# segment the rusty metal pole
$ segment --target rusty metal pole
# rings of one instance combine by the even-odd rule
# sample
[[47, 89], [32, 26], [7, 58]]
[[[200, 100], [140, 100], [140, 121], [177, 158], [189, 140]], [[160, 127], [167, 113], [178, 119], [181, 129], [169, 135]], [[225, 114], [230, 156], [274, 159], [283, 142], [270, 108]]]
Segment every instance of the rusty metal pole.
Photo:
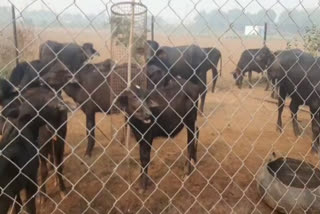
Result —
[[16, 23], [15, 8], [13, 4], [12, 5], [12, 14], [13, 30], [14, 43], [15, 47], [16, 61], [16, 65], [20, 64], [19, 63], [19, 56], [18, 45], [17, 32]]

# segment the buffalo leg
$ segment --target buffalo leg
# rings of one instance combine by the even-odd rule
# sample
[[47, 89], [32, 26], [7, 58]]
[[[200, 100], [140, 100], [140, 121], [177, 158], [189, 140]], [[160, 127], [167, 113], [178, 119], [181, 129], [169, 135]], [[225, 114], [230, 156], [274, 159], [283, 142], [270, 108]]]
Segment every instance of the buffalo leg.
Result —
[[202, 92], [201, 97], [201, 102], [200, 109], [201, 113], [204, 113], [204, 107], [206, 95], [206, 90]]
[[49, 158], [48, 170], [52, 170], [53, 168], [54, 160], [52, 148], [51, 147], [51, 151], [49, 153], [49, 157], [48, 160]]
[[249, 88], [252, 88], [252, 71], [249, 71], [248, 74], [249, 84]]
[[7, 214], [11, 205], [12, 203], [13, 205], [11, 198], [7, 197], [6, 195], [2, 195], [0, 198], [0, 214]]
[[279, 95], [278, 91], [279, 87], [277, 84], [277, 80], [276, 79], [274, 84], [272, 81], [271, 85], [272, 89], [272, 93], [271, 96], [273, 99], [277, 99]]
[[[270, 81], [268, 77], [267, 78], [267, 84], [265, 90], [266, 91], [268, 91], [270, 87]], [[264, 73], [262, 71], [262, 77]]]
[[32, 178], [33, 182], [28, 182], [26, 189], [26, 193], [27, 203], [26, 208], [27, 206], [28, 213], [32, 214], [36, 214], [36, 202], [35, 200], [37, 191], [37, 187], [35, 181], [36, 183], [36, 178]]
[[290, 107], [292, 119], [292, 123], [295, 136], [296, 135], [297, 136], [301, 135], [301, 131], [302, 132], [299, 126], [298, 120], [297, 118], [297, 114], [299, 107], [299, 103], [295, 100], [297, 99], [292, 99], [289, 107]]
[[64, 149], [65, 141], [67, 130], [67, 124], [64, 124], [58, 131], [58, 138], [56, 142], [54, 142], [54, 147], [55, 165], [57, 168], [57, 173], [56, 175], [58, 180], [60, 191], [61, 196], [64, 197], [66, 190], [66, 189], [63, 178], [62, 179], [63, 171], [63, 167]]
[[49, 130], [47, 126], [42, 126], [39, 131], [39, 144], [41, 148], [40, 151], [40, 171], [41, 189], [40, 204], [43, 204], [45, 198], [42, 194], [46, 194], [46, 187], [45, 182], [47, 179], [48, 175], [48, 171], [47, 160], [48, 156], [51, 152], [52, 141], [51, 139], [52, 135], [52, 131]]
[[22, 201], [19, 193], [18, 195], [17, 193], [16, 200], [13, 206], [15, 206], [13, 208], [15, 213], [17, 213], [17, 214], [21, 212]]
[[239, 89], [243, 88], [242, 87], [242, 84], [244, 76], [244, 74], [242, 71], [238, 77], [237, 76], [236, 84], [237, 84]]
[[200, 91], [201, 101], [200, 109], [201, 113], [204, 113], [204, 107], [205, 101], [207, 90], [207, 74], [205, 73], [201, 73], [199, 77], [198, 75], [199, 86], [201, 87]]
[[216, 68], [214, 66], [212, 69], [212, 93], [216, 92], [215, 91], [216, 84], [218, 76], [218, 72]]
[[[141, 185], [143, 190], [146, 190], [148, 185], [149, 180], [148, 173], [148, 167], [150, 162], [151, 144], [144, 140], [141, 140], [140, 145], [140, 158], [142, 170], [141, 173]], [[148, 142], [152, 142], [152, 139], [151, 141]]]
[[278, 98], [278, 115], [277, 126], [277, 130], [281, 132], [283, 131], [282, 128], [282, 113], [284, 108], [284, 104], [286, 96], [286, 93], [284, 89], [282, 88], [284, 87], [280, 87], [279, 92], [280, 96]]
[[46, 194], [47, 190], [46, 192], [46, 187], [45, 182], [47, 178], [48, 174], [47, 162], [45, 158], [41, 153], [40, 158], [40, 167], [41, 183], [41, 188], [40, 203], [41, 205], [44, 204], [45, 198], [46, 197], [42, 194]]
[[313, 138], [312, 151], [315, 152], [319, 152], [320, 141], [319, 137], [320, 131], [320, 118], [319, 111], [318, 107], [310, 106], [310, 110], [312, 115], [312, 128]]
[[188, 159], [186, 163], [188, 168], [186, 170], [186, 175], [190, 175], [191, 171], [192, 173], [193, 167], [191, 161], [193, 160], [195, 164], [197, 161], [197, 147], [198, 133], [198, 129], [195, 124], [195, 120], [193, 121], [189, 121], [186, 123], [187, 127], [188, 153]]
[[87, 130], [88, 142], [87, 149], [85, 155], [91, 157], [93, 148], [94, 148], [95, 140], [95, 114], [93, 113], [88, 113], [90, 114], [86, 114], [86, 126]]

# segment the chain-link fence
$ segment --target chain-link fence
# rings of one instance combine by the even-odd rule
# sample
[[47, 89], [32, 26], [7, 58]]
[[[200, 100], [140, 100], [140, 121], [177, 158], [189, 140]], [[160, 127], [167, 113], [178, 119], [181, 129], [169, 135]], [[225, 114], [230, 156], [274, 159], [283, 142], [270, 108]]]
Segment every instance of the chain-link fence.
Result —
[[320, 144], [320, 90], [319, 31], [320, 18], [319, 2], [314, 0], [280, 1], [237, 0], [163, 1], [113, 1], [101, 0], [81, 1], [45, 0], [11, 1], [0, 1], [0, 102], [1, 108], [0, 128], [2, 136], [0, 144], [0, 214], [15, 213], [71, 213], [171, 213], [320, 213], [319, 197], [320, 177], [318, 152]]

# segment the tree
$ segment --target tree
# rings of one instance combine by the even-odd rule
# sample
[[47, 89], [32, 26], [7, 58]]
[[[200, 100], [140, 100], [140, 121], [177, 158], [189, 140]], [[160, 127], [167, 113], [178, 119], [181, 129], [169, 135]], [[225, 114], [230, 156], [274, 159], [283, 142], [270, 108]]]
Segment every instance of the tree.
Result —
[[254, 24], [259, 25], [263, 25], [266, 21], [266, 23], [270, 23], [275, 22], [276, 16], [277, 16], [274, 10], [270, 9], [272, 10], [267, 10], [261, 9], [261, 10], [257, 12], [258, 13], [254, 15], [254, 19], [256, 23]]
[[309, 18], [307, 12], [300, 10], [295, 10], [291, 11], [285, 11], [281, 13], [278, 22], [278, 30], [293, 34], [300, 33], [304, 33], [306, 28], [307, 27], [311, 27], [312, 25], [312, 23]]

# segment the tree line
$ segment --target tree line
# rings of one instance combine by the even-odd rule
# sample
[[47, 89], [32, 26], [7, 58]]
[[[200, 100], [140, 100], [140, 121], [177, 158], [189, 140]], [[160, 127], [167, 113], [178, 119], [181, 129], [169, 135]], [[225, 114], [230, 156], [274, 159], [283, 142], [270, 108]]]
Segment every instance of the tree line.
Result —
[[320, 10], [285, 10], [278, 15], [274, 10], [260, 10], [259, 12], [255, 13], [244, 12], [244, 10], [234, 9], [227, 12], [225, 12], [218, 10], [213, 10], [209, 12], [202, 11], [195, 17], [191, 26], [192, 29], [198, 32], [208, 33], [211, 29], [214, 32], [221, 32], [234, 31], [235, 33], [242, 34], [244, 33], [245, 26], [250, 25], [264, 25], [265, 21], [267, 24], [268, 22], [269, 30], [268, 34], [303, 34], [309, 29], [314, 26], [318, 26], [320, 23]]
[[[228, 11], [214, 10], [208, 12], [202, 11], [191, 20], [185, 21], [182, 26], [180, 22], [168, 24], [166, 17], [157, 16], [155, 26], [157, 32], [167, 32], [171, 30], [177, 33], [185, 31], [187, 29], [198, 34], [209, 34], [210, 32], [219, 33], [225, 33], [229, 32], [239, 34], [243, 34], [246, 25], [263, 25], [266, 21], [269, 25], [269, 30], [268, 34], [303, 34], [309, 29], [320, 24], [320, 10], [285, 10], [278, 15], [274, 10], [261, 10], [256, 13], [252, 13], [237, 9], [233, 9]], [[105, 29], [110, 27], [109, 18], [106, 13], [103, 13], [98, 15], [92, 14], [85, 15], [74, 13], [64, 13], [57, 16], [53, 13], [49, 11], [40, 10], [36, 11], [30, 11], [26, 10], [17, 15], [24, 25], [38, 27], [59, 27], [63, 26], [69, 28], [83, 28], [90, 25], [98, 29]], [[0, 7], [0, 11], [1, 17], [0, 22], [0, 26], [5, 25], [11, 21], [11, 8], [5, 7]], [[148, 17], [148, 26], [150, 29], [150, 17]]]

